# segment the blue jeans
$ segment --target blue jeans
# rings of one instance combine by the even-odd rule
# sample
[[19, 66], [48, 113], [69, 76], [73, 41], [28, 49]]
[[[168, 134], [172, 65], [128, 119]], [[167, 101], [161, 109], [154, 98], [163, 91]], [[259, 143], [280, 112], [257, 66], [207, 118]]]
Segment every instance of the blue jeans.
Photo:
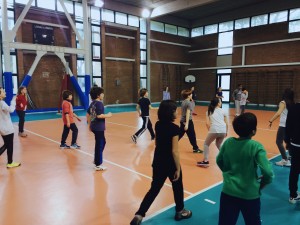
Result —
[[221, 195], [220, 200], [219, 221], [218, 225], [235, 225], [238, 219], [239, 214], [241, 210], [245, 223], [245, 225], [261, 225], [260, 210], [261, 207], [260, 198], [249, 200], [239, 198], [228, 195], [222, 192]]
[[95, 137], [95, 147], [94, 162], [97, 167], [103, 163], [103, 153], [106, 142], [105, 136], [104, 135], [104, 131], [91, 131], [94, 133]]

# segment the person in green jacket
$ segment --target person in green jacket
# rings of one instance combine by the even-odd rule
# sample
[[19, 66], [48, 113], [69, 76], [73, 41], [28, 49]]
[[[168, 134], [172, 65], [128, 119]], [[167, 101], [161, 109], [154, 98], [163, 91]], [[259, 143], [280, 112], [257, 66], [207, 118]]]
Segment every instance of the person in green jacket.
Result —
[[223, 187], [220, 199], [219, 221], [218, 225], [235, 225], [241, 211], [246, 225], [261, 225], [260, 210], [260, 201], [261, 189], [273, 181], [274, 174], [271, 165], [266, 155], [266, 151], [261, 143], [250, 139], [256, 134], [257, 119], [255, 115], [251, 113], [244, 113], [234, 119], [233, 124], [234, 131], [238, 134], [239, 138], [232, 137], [227, 139], [222, 146], [217, 157], [217, 163], [223, 174]]

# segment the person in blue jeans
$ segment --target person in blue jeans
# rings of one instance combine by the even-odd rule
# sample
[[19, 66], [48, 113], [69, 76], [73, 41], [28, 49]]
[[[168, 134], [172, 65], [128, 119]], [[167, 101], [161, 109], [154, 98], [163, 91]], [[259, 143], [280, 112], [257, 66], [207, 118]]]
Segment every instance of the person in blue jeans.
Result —
[[87, 119], [90, 131], [94, 133], [95, 137], [95, 151], [94, 158], [95, 170], [100, 171], [106, 170], [107, 168], [106, 167], [102, 165], [103, 161], [103, 153], [106, 143], [105, 135], [104, 132], [106, 128], [105, 125], [105, 118], [109, 118], [113, 115], [110, 112], [106, 114], [104, 112], [103, 97], [104, 99], [104, 89], [100, 87], [95, 87], [95, 86], [90, 89], [90, 94], [92, 101], [87, 111]]
[[[258, 142], [251, 139], [256, 133], [257, 119], [253, 113], [244, 113], [234, 119], [233, 124], [234, 131], [236, 132], [239, 137], [238, 138], [232, 137], [227, 139], [222, 146], [217, 157], [217, 164], [222, 172], [224, 181], [220, 200], [219, 221], [218, 225], [235, 225], [237, 221], [240, 212], [242, 213], [246, 225], [261, 225], [260, 210], [261, 205], [260, 201], [261, 189], [271, 182], [274, 177], [272, 167], [266, 155], [266, 152], [263, 146]], [[260, 173], [257, 173], [259, 167]]]

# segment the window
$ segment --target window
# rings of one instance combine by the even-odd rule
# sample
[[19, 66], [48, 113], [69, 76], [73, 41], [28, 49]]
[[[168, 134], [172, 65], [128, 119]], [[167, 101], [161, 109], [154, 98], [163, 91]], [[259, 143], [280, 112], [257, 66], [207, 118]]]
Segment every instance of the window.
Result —
[[289, 20], [295, 20], [300, 19], [300, 8], [296, 8], [298, 9], [291, 9], [290, 11]]
[[221, 32], [233, 30], [233, 21], [227, 21], [229, 22], [224, 22], [219, 24], [219, 32]]
[[85, 93], [85, 78], [81, 76], [77, 76], [77, 80], [80, 87], [83, 93], [84, 91]]
[[147, 33], [147, 30], [146, 19], [140, 19], [140, 32], [143, 33]]
[[84, 60], [77, 60], [77, 75], [85, 75], [85, 64]]
[[147, 88], [147, 80], [145, 79], [140, 79], [140, 88]]
[[139, 18], [135, 16], [129, 15], [128, 18], [128, 25], [130, 26], [139, 27]]
[[[76, 23], [75, 25], [77, 30], [79, 34], [82, 38], [84, 37], [83, 26], [83, 24], [81, 23]], [[78, 38], [76, 35], [76, 39], [78, 42]]]
[[150, 29], [154, 31], [163, 32], [164, 32], [164, 24], [160, 22], [152, 21], [150, 21]]
[[[73, 3], [74, 2], [68, 1], [65, 0], [64, 3], [64, 4], [66, 8], [68, 13], [73, 14], [74, 14]], [[58, 11], [64, 12], [64, 11], [59, 1], [57, 3], [57, 7]]]
[[115, 22], [114, 19], [114, 12], [110, 10], [103, 9], [102, 12], [102, 20], [105, 21], [111, 22]]
[[211, 34], [219, 32], [218, 31], [218, 24], [215, 24], [211, 25], [205, 26], [204, 33], [207, 34]]
[[[37, 6], [43, 8], [53, 10], [55, 10], [55, 0], [46, 0], [48, 1], [42, 0], [37, 0]], [[27, 0], [26, 5], [28, 2], [28, 0]]]
[[94, 26], [91, 27], [92, 31], [92, 41], [93, 43], [97, 43], [100, 44], [101, 42], [100, 27]]
[[140, 49], [146, 49], [147, 47], [146, 35], [142, 34], [140, 36]]
[[223, 49], [218, 49], [218, 55], [232, 54], [233, 49], [232, 47], [228, 48], [221, 48], [224, 47], [232, 46], [233, 44], [233, 32], [231, 31], [229, 32], [219, 33], [218, 47]]
[[140, 77], [147, 77], [147, 66], [145, 65], [140, 65]]
[[100, 46], [94, 45], [93, 46], [93, 59], [100, 59], [101, 53], [100, 54], [101, 49], [100, 51]]
[[289, 33], [300, 32], [300, 20], [295, 21], [289, 22]]
[[251, 27], [259, 26], [263, 25], [268, 24], [268, 16], [266, 13], [265, 15], [261, 15], [252, 17], [251, 20]]
[[179, 27], [178, 28], [178, 35], [181, 36], [185, 37], [189, 37], [189, 30], [187, 28]]
[[250, 18], [245, 18], [241, 19], [235, 20], [235, 28], [236, 30], [245, 28], [249, 28], [250, 26]]
[[93, 85], [98, 85], [96, 86], [102, 87], [102, 78], [93, 78]]
[[165, 33], [167, 33], [177, 35], [177, 26], [166, 24], [165, 25]]
[[123, 13], [116, 12], [116, 23], [123, 24], [123, 25], [127, 25], [127, 15]]
[[222, 87], [222, 93], [224, 98], [221, 100], [224, 102], [229, 102], [230, 100], [230, 85], [231, 69], [219, 69], [221, 70], [217, 70], [217, 88], [220, 87]]
[[82, 21], [83, 17], [83, 8], [81, 3], [75, 3], [75, 13], [76, 19]]
[[100, 12], [99, 8], [93, 7], [91, 7], [91, 23], [98, 24], [100, 24]]
[[140, 51], [140, 59], [141, 63], [146, 63], [147, 55], [146, 51]]
[[92, 71], [93, 78], [95, 76], [101, 76], [101, 62], [97, 61], [93, 61], [92, 64], [93, 73]]
[[270, 22], [269, 22], [270, 24], [275, 23], [277, 23], [287, 21], [288, 13], [288, 11], [286, 10], [284, 11], [283, 11], [272, 13], [270, 15]]
[[18, 77], [13, 75], [12, 77], [13, 83], [13, 94], [17, 94], [18, 90]]
[[[25, 4], [26, 5], [27, 4], [29, 0], [15, 0], [16, 3]], [[32, 4], [33, 6], [35, 3], [35, 1], [33, 1]], [[1, 2], [1, 1], [0, 0], [0, 2]]]
[[199, 27], [197, 28], [193, 28], [191, 34], [192, 37], [202, 36], [204, 34], [203, 30], [204, 32], [203, 27]]

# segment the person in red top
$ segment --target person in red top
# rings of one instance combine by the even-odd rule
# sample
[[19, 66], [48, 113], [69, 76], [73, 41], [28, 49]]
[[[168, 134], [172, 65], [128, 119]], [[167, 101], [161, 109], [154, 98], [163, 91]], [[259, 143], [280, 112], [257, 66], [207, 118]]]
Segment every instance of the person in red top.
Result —
[[24, 133], [25, 113], [25, 112], [27, 108], [27, 88], [24, 86], [20, 86], [22, 87], [19, 87], [16, 99], [16, 112], [19, 118], [19, 136], [23, 137], [27, 137], [27, 135], [28, 134]]
[[[73, 97], [72, 92], [68, 90], [64, 90], [62, 96], [63, 94], [62, 111], [62, 117], [64, 125], [63, 131], [62, 135], [60, 148], [62, 149], [69, 148], [76, 149], [80, 149], [80, 146], [76, 144], [78, 133], [78, 129], [74, 121], [74, 116], [78, 121], [82, 121], [81, 120], [73, 111], [73, 107], [71, 102]], [[67, 145], [66, 142], [70, 129], [72, 130], [72, 137], [71, 146]]]

